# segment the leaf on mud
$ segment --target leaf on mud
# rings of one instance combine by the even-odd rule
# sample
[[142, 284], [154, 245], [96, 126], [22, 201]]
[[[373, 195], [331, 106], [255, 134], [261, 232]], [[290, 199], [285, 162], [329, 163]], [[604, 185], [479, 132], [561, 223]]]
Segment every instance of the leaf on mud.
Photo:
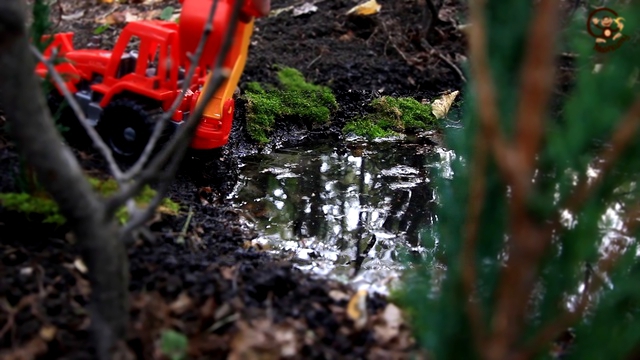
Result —
[[80, 273], [85, 274], [89, 271], [88, 270], [82, 259], [78, 258], [73, 263], [75, 269], [79, 271]]
[[235, 277], [236, 270], [236, 266], [233, 266], [229, 267], [222, 267], [220, 271], [221, 271], [222, 277], [226, 280], [233, 280]]
[[393, 304], [389, 303], [386, 307], [381, 316], [378, 320], [376, 325], [374, 325], [374, 332], [377, 340], [382, 343], [386, 343], [390, 341], [394, 338], [399, 335], [401, 326], [403, 323], [402, 314], [399, 308]]
[[353, 321], [356, 329], [361, 330], [366, 325], [367, 321], [367, 313], [366, 302], [368, 294], [367, 289], [362, 289], [357, 291], [355, 295], [349, 300], [347, 307], [347, 314], [349, 318]]
[[380, 11], [381, 5], [375, 0], [369, 0], [350, 9], [345, 15], [353, 15], [366, 16], [376, 14]]
[[39, 334], [42, 339], [48, 342], [54, 339], [57, 332], [57, 328], [55, 326], [51, 325], [45, 325], [40, 329]]
[[294, 8], [293, 11], [292, 15], [293, 17], [297, 17], [302, 15], [315, 13], [318, 9], [319, 8], [312, 3], [306, 2], [305, 3], [301, 5]]
[[462, 25], [458, 25], [456, 28], [463, 33], [468, 35], [472, 29], [472, 24], [460, 24]]
[[75, 20], [79, 19], [84, 16], [85, 12], [83, 9], [72, 14], [66, 15], [61, 15], [62, 20], [68, 21]]
[[188, 296], [186, 292], [182, 292], [175, 301], [171, 303], [169, 307], [173, 313], [179, 315], [183, 313], [190, 308], [193, 304], [192, 299]]
[[21, 360], [34, 359], [47, 352], [48, 348], [47, 344], [44, 340], [39, 337], [36, 337], [31, 340], [25, 344], [17, 348], [12, 349], [6, 353], [0, 352], [0, 358], [4, 360]]
[[141, 20], [141, 17], [137, 14], [132, 13], [134, 12], [128, 11], [124, 11], [120, 12], [113, 12], [107, 15], [102, 18], [97, 18], [95, 22], [106, 25], [114, 25], [121, 24]]
[[455, 91], [451, 93], [446, 94], [435, 100], [433, 102], [431, 105], [432, 107], [432, 112], [434, 116], [438, 119], [444, 118], [447, 114], [455, 99], [459, 93], [459, 91]]
[[228, 358], [229, 360], [252, 359], [277, 359], [293, 357], [298, 353], [298, 341], [295, 330], [291, 325], [286, 323], [275, 326], [269, 319], [259, 319], [249, 324], [243, 321], [238, 323], [239, 332], [234, 336], [231, 345], [231, 352]]
[[293, 9], [294, 7], [293, 5], [282, 8], [271, 10], [269, 14], [269, 17], [275, 16], [279, 15], [279, 14]]
[[335, 301], [349, 300], [349, 296], [345, 293], [339, 290], [332, 290], [327, 294]]
[[95, 22], [106, 25], [110, 25], [119, 24], [124, 22], [126, 18], [123, 12], [113, 12], [101, 18], [97, 18]]

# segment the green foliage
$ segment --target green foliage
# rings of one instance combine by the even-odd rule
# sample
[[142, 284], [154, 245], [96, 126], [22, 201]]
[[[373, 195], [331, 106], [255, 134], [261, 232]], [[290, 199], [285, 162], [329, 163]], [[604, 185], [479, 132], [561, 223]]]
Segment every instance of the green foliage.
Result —
[[162, 11], [161, 16], [160, 14], [160, 19], [167, 21], [170, 20], [173, 15], [173, 13], [175, 9], [171, 6], [166, 6]]
[[27, 193], [0, 193], [0, 205], [10, 210], [26, 214], [36, 214], [43, 217], [42, 222], [60, 225], [64, 224], [66, 220], [60, 213], [56, 203], [48, 197], [31, 195]]
[[110, 25], [108, 24], [101, 24], [101, 25], [95, 28], [93, 32], [94, 35], [99, 35], [103, 33], [110, 28]]
[[347, 123], [343, 129], [344, 133], [352, 133], [372, 139], [406, 132], [415, 132], [421, 130], [438, 128], [438, 124], [429, 104], [422, 104], [413, 98], [407, 97], [393, 98], [395, 97], [385, 96], [374, 100], [370, 104], [375, 111], [364, 117], [355, 119]]
[[[23, 193], [0, 193], [0, 204], [8, 210], [23, 213], [28, 216], [31, 214], [35, 214], [45, 217], [41, 222], [61, 225], [66, 224], [66, 219], [61, 215], [57, 204], [48, 194], [40, 192], [36, 193]], [[103, 196], [108, 196], [113, 194], [119, 189], [116, 181], [112, 179], [102, 180], [94, 178], [89, 178], [88, 180], [95, 190]], [[163, 199], [158, 211], [175, 216], [180, 211], [180, 205], [169, 199]], [[141, 194], [135, 199], [137, 206], [144, 206], [152, 200], [156, 193], [152, 188], [146, 185]], [[122, 225], [128, 221], [128, 212], [124, 206], [117, 211], [116, 216], [117, 219]]]
[[[491, 321], [498, 311], [497, 298], [504, 267], [505, 244], [513, 235], [510, 190], [492, 157], [479, 179], [473, 171], [480, 141], [479, 94], [474, 91], [477, 79], [472, 78], [465, 92], [464, 128], [446, 130], [447, 146], [457, 154], [451, 165], [453, 180], [437, 176], [436, 183], [439, 204], [435, 235], [439, 246], [410, 271], [399, 301], [410, 311], [417, 340], [437, 359], [480, 359], [467, 310], [469, 299], [463, 285], [463, 270], [471, 265], [477, 274], [475, 303], [482, 313], [480, 334], [489, 335], [495, 325]], [[593, 74], [594, 39], [584, 32], [585, 20], [576, 18], [565, 38], [570, 40], [566, 47], [578, 55], [576, 67], [576, 85], [562, 105], [562, 110], [550, 113], [544, 124], [545, 138], [537, 159], [537, 175], [525, 204], [527, 214], [534, 219], [534, 228], [541, 229], [560, 212], [574, 193], [576, 186], [575, 176], [584, 181], [589, 167], [600, 160], [597, 156], [618, 128], [620, 120], [639, 96], [639, 85], [630, 81], [637, 68], [640, 51], [638, 44], [628, 41], [617, 50], [607, 53], [602, 71]], [[580, 208], [574, 212], [575, 226], [561, 226], [537, 267], [529, 269], [539, 288], [529, 305], [530, 312], [513, 346], [524, 344], [545, 327], [566, 313], [567, 296], [575, 295], [585, 279], [585, 264], [596, 264], [601, 258], [600, 249], [605, 231], [602, 226], [603, 217], [612, 207], [619, 206], [618, 211], [629, 211], [628, 201], [621, 201], [620, 192], [636, 182], [640, 167], [638, 133]], [[635, 244], [631, 244], [610, 275], [614, 288], [601, 291], [589, 314], [575, 325], [576, 344], [568, 359], [625, 358], [640, 340], [640, 292], [636, 283], [640, 275]], [[514, 136], [523, 58], [533, 11], [529, 2], [510, 2], [488, 0], [486, 10], [488, 48], [486, 52], [497, 95], [500, 129], [509, 141], [516, 141]], [[481, 184], [484, 192], [472, 254], [475, 266], [461, 261], [469, 217], [469, 206], [479, 201], [469, 192], [473, 184]], [[640, 3], [634, 1], [623, 6], [619, 1], [614, 10], [624, 17], [630, 35], [640, 27]], [[446, 276], [442, 278], [434, 268], [436, 263], [446, 265]], [[538, 347], [535, 356], [544, 357], [547, 349]], [[431, 234], [432, 229], [425, 229], [425, 238]], [[637, 204], [637, 196], [631, 202]]]
[[331, 116], [331, 112], [337, 109], [337, 102], [331, 90], [327, 87], [308, 83], [297, 69], [283, 67], [278, 71], [279, 87], [268, 85], [264, 86], [256, 82], [252, 82], [247, 85], [246, 96], [248, 103], [247, 126], [250, 136], [261, 144], [269, 142], [268, 135], [278, 119], [297, 118], [312, 124], [320, 124], [328, 122]]
[[181, 360], [186, 358], [188, 346], [188, 341], [187, 337], [183, 334], [172, 330], [166, 330], [162, 332], [160, 344], [161, 350], [164, 355], [168, 357], [172, 360]]
[[50, 20], [50, 6], [48, 0], [34, 0], [32, 7], [33, 22], [30, 29], [30, 35], [33, 40], [34, 45], [42, 52], [48, 47], [52, 40], [51, 38], [43, 41], [42, 37], [50, 32], [52, 28], [52, 24]]

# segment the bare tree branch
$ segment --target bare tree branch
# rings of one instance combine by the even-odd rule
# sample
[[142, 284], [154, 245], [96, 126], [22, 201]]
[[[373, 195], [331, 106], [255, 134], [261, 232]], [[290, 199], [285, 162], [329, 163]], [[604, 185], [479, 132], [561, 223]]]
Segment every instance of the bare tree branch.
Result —
[[[110, 359], [111, 347], [118, 339], [123, 338], [126, 331], [128, 310], [128, 270], [126, 249], [117, 236], [117, 225], [112, 217], [107, 216], [102, 203], [85, 177], [77, 160], [65, 145], [50, 115], [35, 72], [35, 59], [32, 54], [26, 27], [26, 7], [22, 0], [2, 0], [0, 4], [0, 101], [7, 118], [11, 123], [12, 136], [18, 148], [33, 168], [40, 182], [56, 202], [75, 234], [81, 254], [89, 270], [88, 274], [92, 289], [90, 307], [92, 333], [95, 337], [99, 359]], [[15, 23], [22, 24], [17, 29]]]
[[59, 73], [55, 68], [53, 61], [56, 56], [57, 52], [55, 48], [50, 59], [46, 59], [34, 45], [30, 45], [31, 51], [46, 67], [50, 76], [51, 76], [57, 86], [62, 92], [79, 121], [89, 136], [95, 146], [102, 154], [105, 158], [115, 179], [120, 182], [122, 181], [122, 173], [114, 158], [111, 150], [106, 144], [93, 126], [89, 122], [80, 106], [77, 102]]
[[[137, 195], [147, 183], [156, 179], [160, 176], [162, 167], [173, 158], [173, 161], [179, 162], [184, 157], [189, 143], [195, 133], [208, 102], [222, 84], [230, 75], [230, 70], [221, 68], [231, 46], [237, 26], [242, 2], [235, 2], [233, 8], [229, 26], [225, 35], [221, 50], [216, 59], [211, 76], [201, 95], [201, 99], [187, 121], [179, 129], [177, 133], [145, 170], [141, 174], [133, 185], [124, 189], [109, 199], [107, 210], [109, 212], [114, 211], [128, 199]], [[152, 216], [155, 209], [149, 206], [144, 212], [133, 217], [129, 222], [134, 225], [143, 223]], [[174, 164], [164, 171], [164, 176], [173, 177], [178, 165]], [[212, 31], [212, 26], [208, 23], [203, 32], [203, 36]], [[165, 192], [157, 192], [156, 196], [165, 196]], [[129, 231], [135, 227], [127, 225], [125, 229]]]
[[506, 266], [502, 271], [493, 320], [493, 329], [490, 354], [496, 358], [503, 358], [520, 333], [525, 316], [527, 304], [535, 283], [538, 262], [544, 251], [547, 242], [539, 228], [528, 212], [527, 202], [530, 191], [537, 154], [542, 141], [544, 120], [553, 86], [554, 61], [554, 52], [557, 35], [556, 31], [559, 6], [559, 0], [542, 0], [536, 6], [535, 13], [530, 25], [526, 56], [522, 70], [521, 96], [517, 116], [517, 131], [512, 158], [509, 171], [513, 177], [509, 204], [511, 233], [509, 254]]
[[189, 56], [190, 66], [182, 87], [180, 95], [176, 97], [169, 110], [162, 115], [159, 121], [155, 126], [154, 131], [141, 156], [136, 162], [124, 175], [125, 180], [131, 179], [138, 175], [149, 158], [154, 148], [166, 126], [167, 121], [169, 121], [182, 102], [196, 72], [200, 58], [202, 57], [206, 43], [213, 29], [213, 21], [218, 4], [218, 0], [214, 0], [213, 4], [208, 15], [202, 35], [197, 47], [195, 53]]

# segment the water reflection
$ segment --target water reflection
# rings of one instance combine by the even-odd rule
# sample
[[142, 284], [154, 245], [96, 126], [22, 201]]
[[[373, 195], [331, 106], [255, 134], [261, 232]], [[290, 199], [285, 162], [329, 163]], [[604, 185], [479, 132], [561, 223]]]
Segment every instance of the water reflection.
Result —
[[232, 196], [238, 207], [248, 213], [260, 235], [256, 241], [270, 245], [275, 251], [290, 250], [301, 268], [345, 280], [357, 275], [352, 280], [356, 285], [369, 284], [384, 291], [385, 282], [396, 277], [402, 266], [397, 256], [404, 251], [422, 252], [421, 230], [434, 224], [434, 190], [429, 182], [442, 162], [448, 163], [449, 153], [408, 143], [382, 143], [364, 144], [356, 143], [341, 152], [328, 145], [311, 148], [289, 149], [245, 158], [238, 190]]

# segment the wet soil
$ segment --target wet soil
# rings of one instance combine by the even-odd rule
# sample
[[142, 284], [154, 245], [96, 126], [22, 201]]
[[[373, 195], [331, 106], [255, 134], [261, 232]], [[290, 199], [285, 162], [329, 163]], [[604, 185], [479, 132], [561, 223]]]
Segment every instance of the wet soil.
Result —
[[[237, 184], [239, 157], [265, 150], [252, 143], [244, 130], [244, 106], [239, 100], [231, 143], [218, 155], [190, 153], [169, 195], [184, 207], [179, 217], [160, 216], [151, 227], [155, 239], [141, 240], [130, 249], [132, 313], [128, 345], [138, 358], [158, 358], [158, 336], [163, 329], [175, 329], [189, 336], [189, 358], [254, 358], [258, 353], [276, 358], [359, 359], [405, 359], [416, 352], [406, 325], [395, 331], [385, 322], [392, 307], [381, 295], [370, 294], [366, 301], [366, 320], [364, 325], [354, 322], [347, 305], [356, 290], [340, 283], [314, 277], [295, 268], [290, 261], [251, 246], [252, 235], [242, 224], [239, 212], [224, 198]], [[341, 105], [331, 124], [308, 131], [303, 123], [279, 124], [272, 143], [266, 150], [311, 143], [333, 142], [338, 150], [342, 147], [340, 129], [346, 120], [367, 110], [366, 104], [379, 93], [432, 98], [444, 91], [461, 88], [462, 82], [457, 72], [445, 59], [459, 67], [464, 58], [464, 37], [455, 27], [464, 8], [454, 0], [445, 1], [432, 31], [425, 38], [423, 6], [420, 1], [380, 1], [383, 11], [368, 19], [349, 19], [344, 15], [356, 1], [316, 1], [317, 11], [297, 18], [287, 11], [272, 18], [258, 19], [250, 56], [240, 88], [248, 81], [275, 82], [275, 65], [292, 66], [302, 71], [311, 81], [332, 86]], [[25, 219], [0, 210], [0, 357], [17, 359], [20, 354], [35, 358], [92, 359], [87, 333], [88, 320], [85, 309], [89, 287], [67, 230], [37, 223], [37, 219]], [[149, 4], [101, 4], [72, 0], [59, 0], [53, 10], [59, 31], [74, 30], [76, 47], [92, 46], [110, 48], [123, 24], [115, 24], [97, 36], [98, 20], [111, 14], [144, 16], [170, 5], [179, 8], [177, 1], [156, 1]], [[4, 132], [0, 139], [0, 192], [16, 191], [19, 160]], [[98, 174], [105, 168], [98, 156], [87, 151], [76, 152], [86, 168]], [[274, 10], [295, 2], [272, 0]], [[190, 208], [193, 214], [185, 228]]]

